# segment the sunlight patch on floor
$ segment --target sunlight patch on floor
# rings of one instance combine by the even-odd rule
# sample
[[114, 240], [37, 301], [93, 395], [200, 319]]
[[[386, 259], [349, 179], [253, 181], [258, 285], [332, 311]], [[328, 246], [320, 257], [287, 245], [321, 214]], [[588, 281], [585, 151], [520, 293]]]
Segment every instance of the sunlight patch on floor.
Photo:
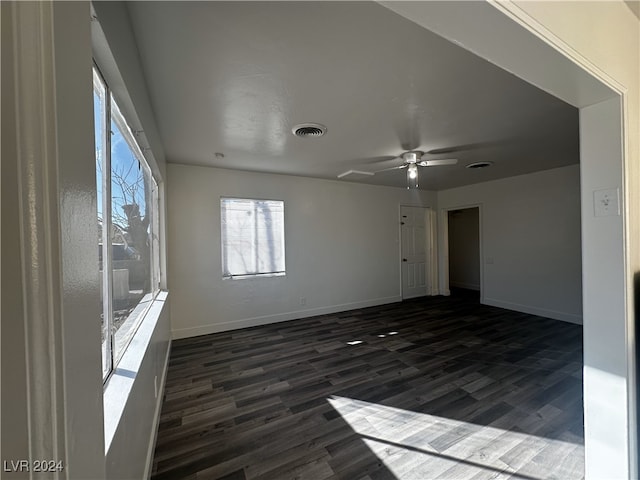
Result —
[[510, 478], [528, 480], [549, 479], [553, 478], [567, 480], [582, 478], [584, 469], [584, 447], [573, 438], [552, 439], [500, 428], [471, 423], [333, 395], [328, 401], [393, 475], [404, 480], [431, 478], [489, 478], [493, 479]]

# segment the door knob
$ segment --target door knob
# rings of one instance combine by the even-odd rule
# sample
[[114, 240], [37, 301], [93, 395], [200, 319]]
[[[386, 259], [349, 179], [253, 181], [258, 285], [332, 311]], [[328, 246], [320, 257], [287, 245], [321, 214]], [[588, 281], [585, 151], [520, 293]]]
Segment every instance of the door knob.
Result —
[[405, 258], [402, 259], [403, 262], [407, 262], [407, 259]]

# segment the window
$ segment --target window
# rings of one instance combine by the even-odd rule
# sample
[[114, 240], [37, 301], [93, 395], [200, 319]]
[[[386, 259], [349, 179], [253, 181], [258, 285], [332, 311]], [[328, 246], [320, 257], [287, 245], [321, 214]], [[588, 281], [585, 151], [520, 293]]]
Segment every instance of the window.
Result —
[[284, 201], [225, 198], [221, 198], [221, 233], [223, 278], [238, 278], [263, 275], [268, 276], [285, 275], [284, 218]]
[[101, 288], [102, 356], [103, 378], [105, 382], [113, 370], [132, 339], [159, 287], [159, 257], [157, 233], [158, 192], [157, 185], [145, 160], [142, 152], [100, 73], [93, 68], [95, 140], [96, 150], [97, 215], [97, 247]]

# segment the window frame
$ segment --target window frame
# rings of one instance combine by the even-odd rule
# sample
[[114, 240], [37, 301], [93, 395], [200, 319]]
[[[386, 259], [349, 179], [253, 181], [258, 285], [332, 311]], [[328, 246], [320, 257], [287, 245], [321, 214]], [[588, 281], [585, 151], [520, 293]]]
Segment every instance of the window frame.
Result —
[[[285, 201], [281, 199], [254, 198], [225, 196], [220, 196], [220, 231], [221, 253], [221, 268], [222, 278], [224, 281], [231, 280], [240, 280], [258, 278], [286, 277], [286, 249], [285, 208]], [[225, 220], [225, 213], [224, 204], [225, 200], [236, 201], [245, 201], [254, 203], [261, 202], [277, 202], [281, 204], [282, 212], [282, 228], [281, 232], [282, 244], [282, 264], [283, 268], [281, 271], [269, 272], [259, 272], [243, 274], [233, 274], [224, 272], [227, 264], [225, 260], [225, 251], [227, 247], [225, 240], [224, 226]]]
[[[144, 153], [128, 123], [125, 115], [120, 108], [104, 76], [94, 60], [92, 67], [94, 79], [94, 96], [96, 79], [104, 91], [104, 108], [101, 120], [102, 134], [100, 140], [102, 144], [102, 157], [100, 163], [102, 169], [101, 182], [102, 195], [96, 197], [101, 204], [102, 220], [101, 232], [102, 238], [102, 269], [100, 273], [102, 280], [102, 311], [106, 340], [101, 343], [103, 388], [108, 384], [123, 357], [161, 290], [160, 286], [161, 278], [160, 212], [159, 183]], [[145, 215], [150, 214], [149, 228], [149, 292], [143, 295], [117, 331], [113, 331], [114, 316], [113, 301], [113, 251], [111, 233], [113, 223], [112, 214], [112, 137], [115, 133], [110, 129], [114, 121], [135, 159], [139, 162], [140, 168], [147, 169], [150, 181], [150, 204], [145, 204]], [[131, 323], [135, 323], [118, 349], [116, 349], [116, 335], [125, 325], [131, 327]], [[96, 144], [95, 167], [98, 166], [96, 126], [94, 124], [94, 135]], [[106, 352], [102, 352], [102, 343], [106, 346]], [[97, 219], [99, 220], [98, 211], [96, 208]]]

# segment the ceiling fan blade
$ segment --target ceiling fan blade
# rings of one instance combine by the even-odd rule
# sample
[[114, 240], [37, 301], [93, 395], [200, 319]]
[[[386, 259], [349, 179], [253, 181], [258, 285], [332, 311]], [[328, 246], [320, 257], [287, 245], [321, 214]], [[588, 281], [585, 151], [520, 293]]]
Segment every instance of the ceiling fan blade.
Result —
[[488, 141], [464, 144], [442, 148], [438, 148], [427, 151], [425, 153], [430, 155], [447, 154], [451, 154], [459, 152], [466, 151], [481, 149], [500, 147], [505, 146], [510, 142], [503, 140], [494, 140], [492, 141]]
[[409, 128], [400, 128], [396, 129], [396, 133], [400, 142], [400, 145], [403, 151], [410, 151], [415, 149], [420, 146], [420, 137], [412, 121]]
[[[395, 126], [395, 131], [401, 147], [405, 151], [411, 151], [417, 149], [421, 144], [421, 137], [420, 133], [423, 129], [424, 111], [415, 103], [415, 92], [407, 92], [407, 98], [401, 103], [400, 107], [402, 110], [402, 118], [396, 119]], [[413, 90], [413, 81], [410, 89]]]
[[377, 157], [374, 157], [365, 159], [359, 162], [363, 165], [369, 165], [373, 164], [384, 163], [398, 160], [402, 160], [399, 157], [395, 156], [381, 156]]
[[458, 159], [439, 159], [435, 160], [429, 160], [418, 162], [419, 167], [420, 166], [427, 167], [435, 166], [448, 165], [454, 165], [458, 163]]
[[380, 173], [388, 171], [402, 169], [407, 168], [407, 164], [403, 164], [403, 165], [396, 166], [380, 170], [379, 170], [374, 173]]
[[372, 176], [375, 174], [372, 172], [370, 172], [358, 170], [349, 170], [344, 172], [337, 175], [338, 180], [348, 176], [359, 176], [361, 177]]

